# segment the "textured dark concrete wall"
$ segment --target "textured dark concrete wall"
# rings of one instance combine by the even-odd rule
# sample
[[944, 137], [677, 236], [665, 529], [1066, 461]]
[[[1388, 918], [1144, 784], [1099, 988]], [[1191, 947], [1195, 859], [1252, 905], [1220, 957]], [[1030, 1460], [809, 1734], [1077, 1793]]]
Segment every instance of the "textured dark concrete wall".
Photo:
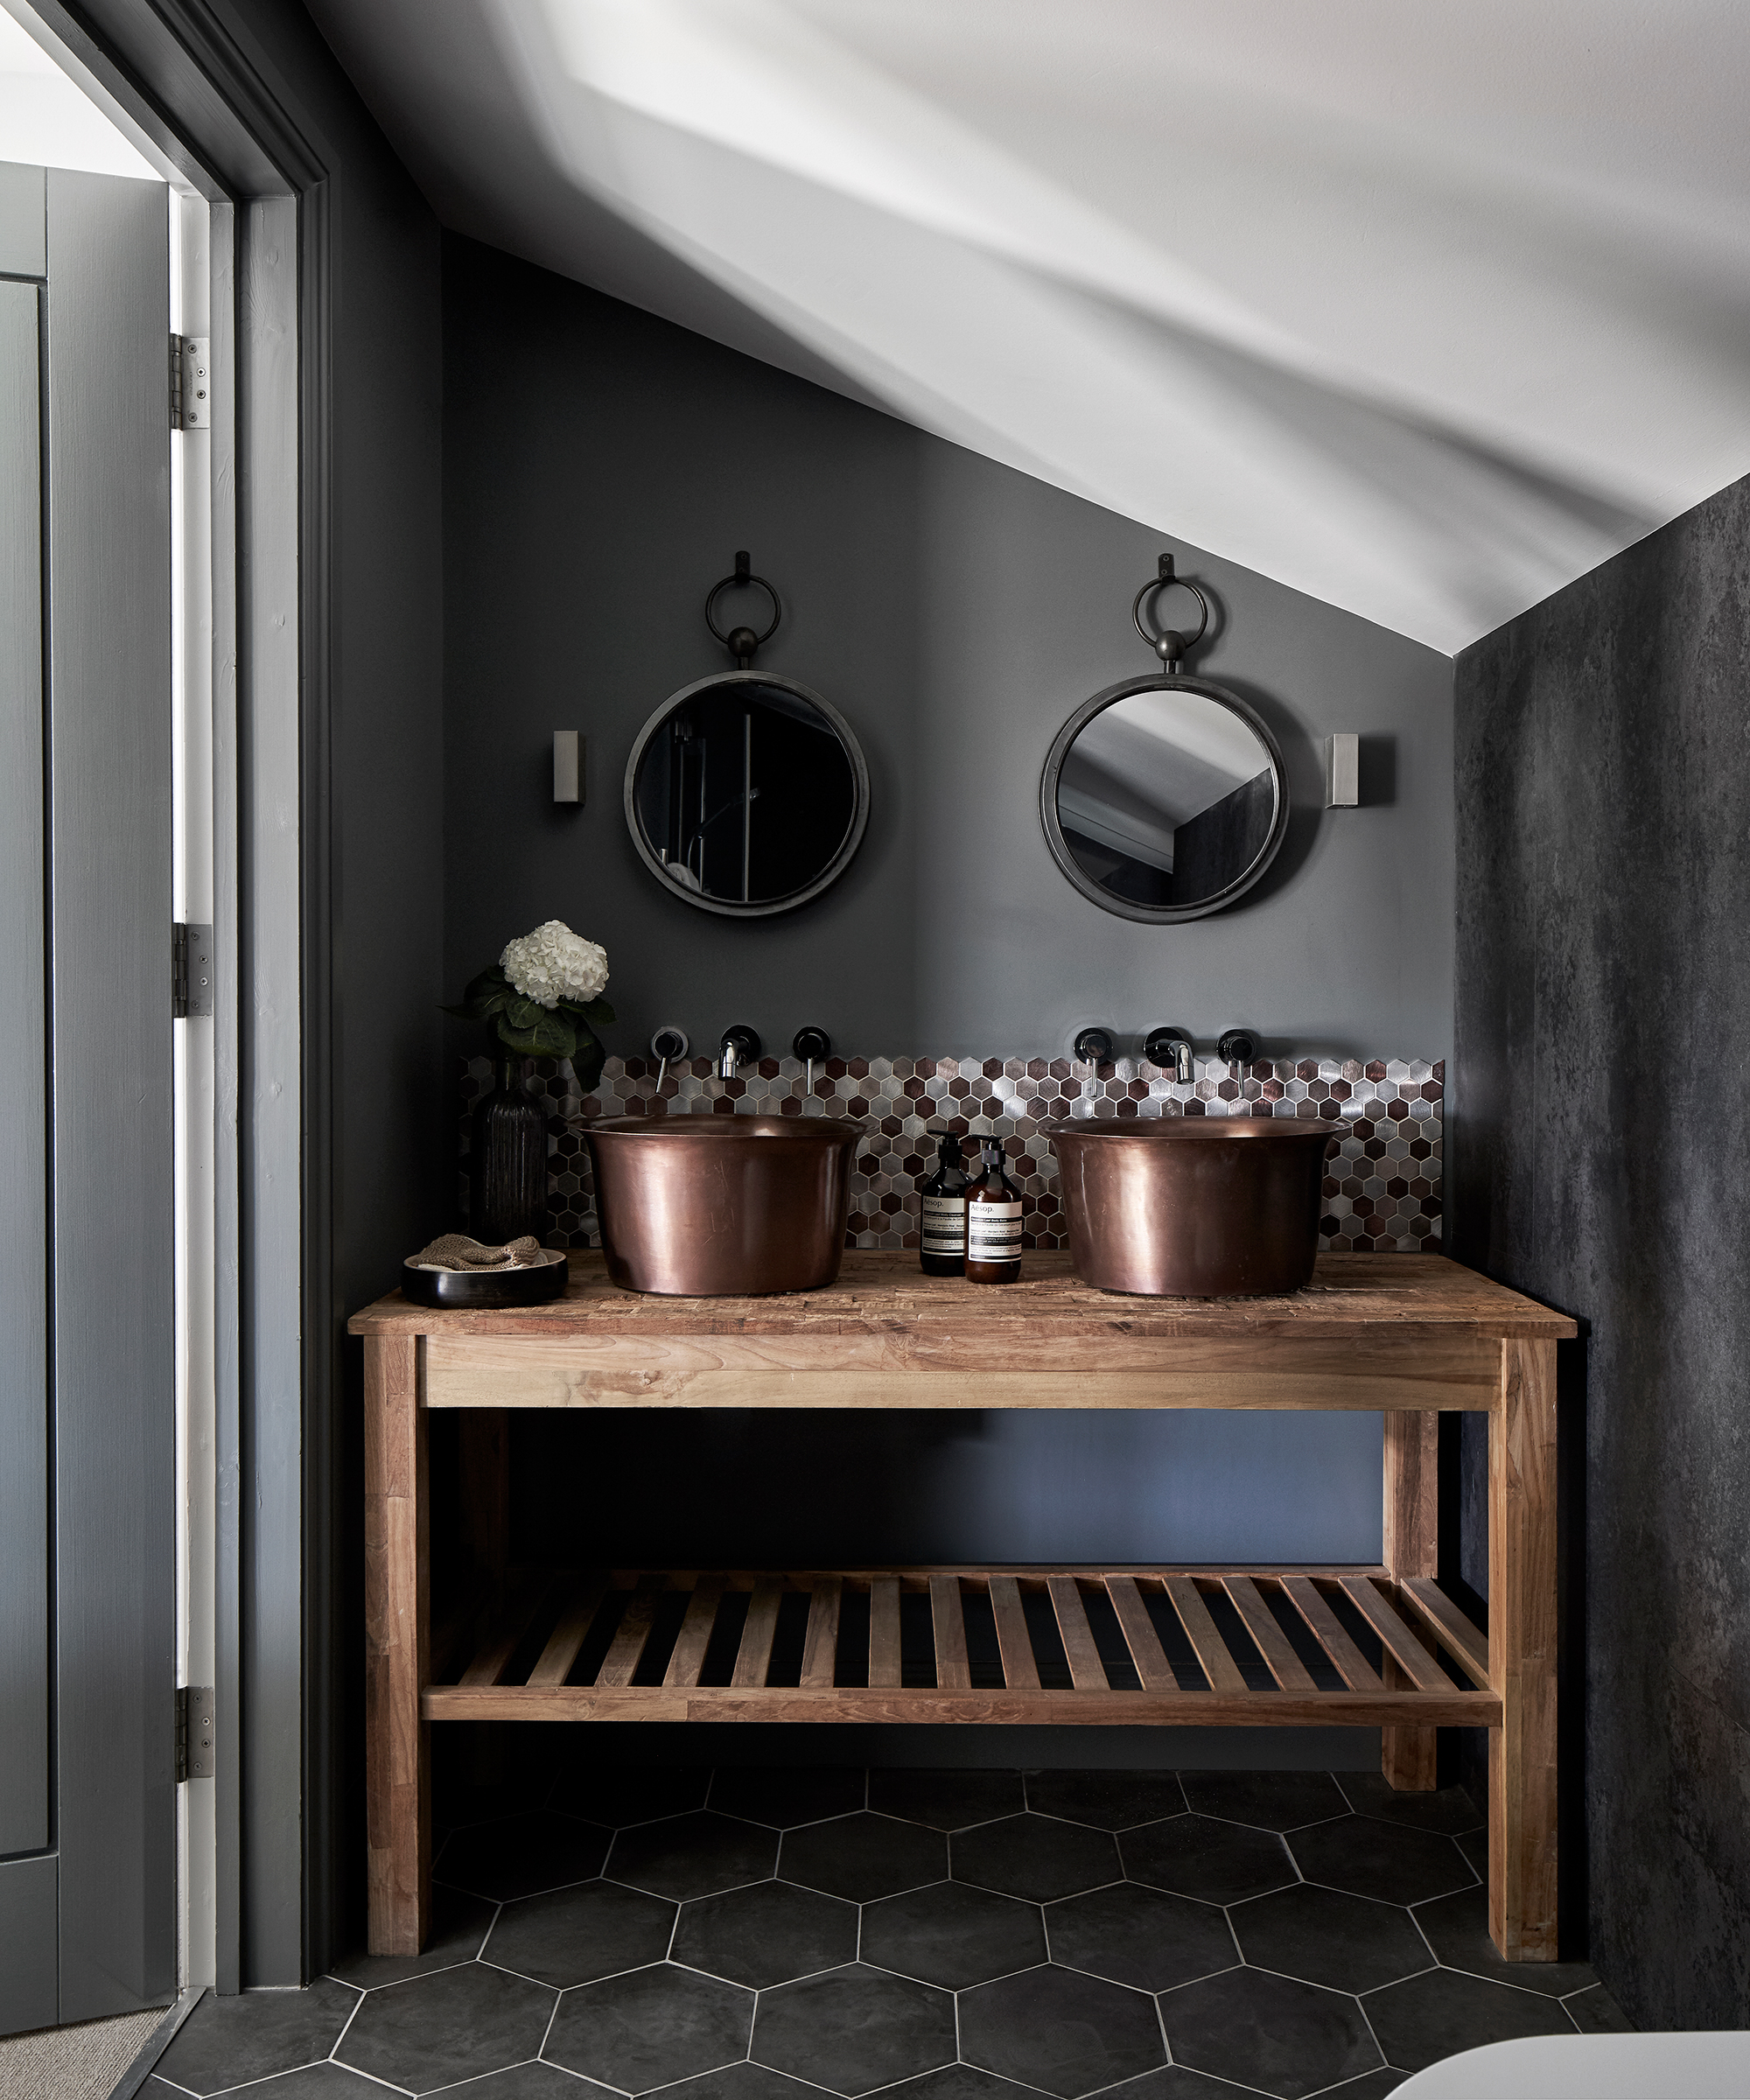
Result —
[[1571, 1663], [1585, 1663], [1584, 1738], [1564, 1760], [1569, 1792], [1583, 1779], [1588, 1818], [1592, 1958], [1614, 1992], [1643, 2027], [1750, 2025], [1750, 1302], [1743, 1282], [1750, 1253], [1750, 1093], [1744, 1085], [1750, 1006], [1750, 481], [1742, 481], [1463, 654], [1457, 678], [1458, 912], [1453, 1231], [1460, 1257], [1581, 1318], [1586, 1334], [1563, 1380], [1570, 1524], [1586, 1549], [1569, 1552]]

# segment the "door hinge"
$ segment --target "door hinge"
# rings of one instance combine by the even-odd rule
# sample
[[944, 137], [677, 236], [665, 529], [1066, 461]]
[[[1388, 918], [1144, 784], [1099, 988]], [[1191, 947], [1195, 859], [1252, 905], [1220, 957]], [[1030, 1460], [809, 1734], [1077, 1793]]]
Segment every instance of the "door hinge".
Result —
[[213, 1012], [213, 930], [209, 926], [172, 923], [172, 989], [173, 1018], [211, 1018]]
[[210, 338], [185, 336], [172, 332], [170, 337], [170, 408], [172, 430], [189, 430], [211, 428]]
[[191, 1779], [214, 1776], [215, 1772], [214, 1723], [215, 1702], [213, 1687], [181, 1686], [176, 1690], [176, 1779], [178, 1785]]

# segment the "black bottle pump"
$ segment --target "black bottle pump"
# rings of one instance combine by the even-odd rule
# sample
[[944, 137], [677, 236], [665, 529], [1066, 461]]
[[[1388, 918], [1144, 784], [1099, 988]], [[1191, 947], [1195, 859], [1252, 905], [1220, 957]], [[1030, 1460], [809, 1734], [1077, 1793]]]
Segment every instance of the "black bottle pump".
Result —
[[920, 1266], [925, 1275], [963, 1276], [966, 1237], [966, 1190], [971, 1179], [964, 1169], [962, 1140], [960, 1135], [943, 1126], [931, 1126], [928, 1134], [939, 1139], [937, 1171], [925, 1184], [920, 1194]]

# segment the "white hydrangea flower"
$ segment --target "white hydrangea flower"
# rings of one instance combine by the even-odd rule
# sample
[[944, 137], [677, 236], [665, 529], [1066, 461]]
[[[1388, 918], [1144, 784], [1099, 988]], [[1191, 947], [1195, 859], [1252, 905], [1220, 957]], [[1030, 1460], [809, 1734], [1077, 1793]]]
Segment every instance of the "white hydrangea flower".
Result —
[[517, 992], [548, 1009], [555, 1008], [562, 998], [586, 1003], [601, 994], [610, 977], [605, 948], [573, 933], [564, 922], [552, 919], [528, 934], [508, 942], [499, 962]]

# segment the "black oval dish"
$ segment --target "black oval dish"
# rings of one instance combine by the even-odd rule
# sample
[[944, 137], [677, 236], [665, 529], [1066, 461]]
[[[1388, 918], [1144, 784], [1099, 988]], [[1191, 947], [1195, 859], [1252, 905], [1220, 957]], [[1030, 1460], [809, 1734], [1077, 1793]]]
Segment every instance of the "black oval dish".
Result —
[[569, 1273], [568, 1256], [562, 1251], [546, 1250], [547, 1258], [541, 1265], [500, 1270], [459, 1271], [420, 1268], [410, 1261], [403, 1264], [402, 1296], [411, 1303], [438, 1308], [485, 1309], [540, 1304], [557, 1299], [565, 1293]]

